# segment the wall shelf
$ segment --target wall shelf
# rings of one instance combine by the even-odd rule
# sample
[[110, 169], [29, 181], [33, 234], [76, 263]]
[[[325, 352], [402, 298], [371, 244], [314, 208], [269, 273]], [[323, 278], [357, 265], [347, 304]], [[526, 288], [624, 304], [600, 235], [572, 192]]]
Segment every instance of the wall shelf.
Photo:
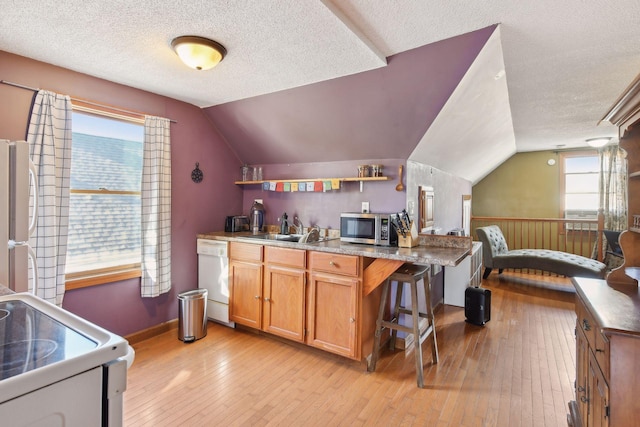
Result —
[[350, 177], [316, 178], [287, 179], [268, 179], [256, 181], [235, 181], [235, 185], [261, 185], [265, 182], [285, 183], [306, 182], [325, 181], [338, 180], [342, 182], [360, 182], [360, 190], [362, 193], [363, 187], [364, 182], [386, 181], [391, 178], [388, 176], [382, 176], [380, 177]]

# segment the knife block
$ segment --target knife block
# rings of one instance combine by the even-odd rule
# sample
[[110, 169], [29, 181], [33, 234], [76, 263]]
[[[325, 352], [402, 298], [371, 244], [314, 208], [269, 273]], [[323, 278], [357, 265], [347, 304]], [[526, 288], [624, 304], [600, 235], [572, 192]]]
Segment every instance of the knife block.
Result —
[[[414, 233], [414, 224], [412, 220], [410, 226], [410, 231], [405, 238], [402, 234], [398, 234], [398, 246], [404, 248], [411, 248], [419, 245], [419, 239], [416, 232]], [[414, 235], [415, 234], [415, 238]]]

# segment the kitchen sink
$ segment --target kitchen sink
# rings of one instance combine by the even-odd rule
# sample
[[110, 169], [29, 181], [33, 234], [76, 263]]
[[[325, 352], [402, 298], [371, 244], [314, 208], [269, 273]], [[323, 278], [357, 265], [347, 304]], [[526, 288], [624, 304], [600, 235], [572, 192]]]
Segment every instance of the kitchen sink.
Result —
[[[300, 242], [305, 235], [306, 234], [292, 234], [284, 235], [286, 234], [268, 233], [260, 234], [244, 236], [246, 238], [252, 239], [269, 240], [273, 240], [287, 242]], [[317, 240], [309, 240], [305, 243], [312, 243], [325, 241], [331, 239], [322, 237]], [[301, 241], [305, 242], [304, 239]]]

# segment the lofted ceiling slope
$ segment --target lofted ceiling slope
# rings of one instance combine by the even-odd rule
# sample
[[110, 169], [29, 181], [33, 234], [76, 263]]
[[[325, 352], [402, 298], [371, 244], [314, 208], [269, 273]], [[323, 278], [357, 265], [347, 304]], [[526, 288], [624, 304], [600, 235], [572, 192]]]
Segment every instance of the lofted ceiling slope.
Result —
[[494, 30], [495, 25], [487, 28], [421, 47], [389, 57], [386, 67], [283, 91], [228, 103], [204, 109], [243, 161], [249, 163], [290, 163], [369, 159], [408, 158], [445, 105]]
[[[250, 114], [256, 108], [253, 99], [271, 93], [277, 106], [281, 97], [292, 97], [289, 90], [388, 68], [404, 54], [499, 24], [508, 102], [497, 109], [508, 108], [517, 152], [584, 147], [586, 137], [616, 136], [615, 127], [597, 123], [640, 69], [640, 37], [636, 26], [640, 19], [640, 1], [622, 0], [615, 2], [566, 0], [460, 2], [441, 0], [325, 0], [211, 1], [165, 0], [110, 1], [0, 0], [0, 50], [20, 55], [208, 108], [247, 99], [247, 107], [234, 107], [233, 115], [251, 138], [256, 134]], [[376, 151], [385, 149], [363, 137], [354, 145], [351, 141], [374, 131], [386, 137], [385, 145], [400, 144], [396, 137], [415, 138], [420, 126], [395, 130], [416, 117], [370, 123], [367, 128], [343, 125], [339, 136], [321, 122], [327, 118], [320, 113], [318, 123], [296, 122], [301, 114], [285, 110], [280, 123], [268, 123], [262, 134], [269, 134], [266, 152], [275, 157], [291, 157], [309, 162], [323, 155], [322, 144], [334, 143], [349, 156], [364, 158], [383, 156]], [[473, 142], [458, 128], [458, 134], [446, 135], [437, 130], [456, 129], [461, 120], [456, 95], [472, 89], [463, 80], [473, 80], [475, 73], [464, 75], [458, 90], [432, 87], [434, 106], [410, 113], [426, 115], [419, 143], [407, 142], [396, 150], [438, 161], [444, 171], [460, 168], [460, 156], [468, 152], [464, 145], [452, 146], [451, 140]], [[172, 38], [190, 33], [220, 41], [230, 52], [223, 62], [211, 71], [201, 73], [185, 67], [170, 48]], [[335, 113], [357, 118], [358, 106], [372, 102], [366, 98], [337, 105]], [[505, 152], [491, 153], [489, 147], [497, 149], [490, 140], [481, 140], [476, 129], [467, 128], [464, 132], [487, 146], [483, 159], [504, 156]], [[461, 106], [470, 122], [481, 124], [480, 118], [493, 104], [487, 103], [478, 108], [473, 119], [467, 106]], [[298, 100], [299, 107], [327, 102], [319, 93], [306, 104]], [[396, 104], [388, 102], [389, 116], [395, 116]], [[454, 97], [444, 105], [442, 96], [447, 91]], [[441, 106], [443, 111], [436, 121], [432, 112]], [[509, 139], [508, 129], [497, 133], [504, 140]], [[492, 100], [503, 99], [501, 89]], [[283, 142], [283, 135], [298, 142]], [[451, 153], [438, 158], [433, 153]], [[383, 73], [376, 76], [384, 85]], [[363, 147], [360, 155], [353, 146]], [[353, 79], [349, 85], [362, 84]], [[417, 105], [412, 99], [407, 105]]]

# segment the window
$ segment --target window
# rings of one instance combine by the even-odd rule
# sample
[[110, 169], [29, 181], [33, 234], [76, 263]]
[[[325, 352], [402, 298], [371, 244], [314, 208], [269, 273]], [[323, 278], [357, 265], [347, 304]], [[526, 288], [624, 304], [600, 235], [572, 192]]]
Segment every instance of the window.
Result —
[[[586, 219], [593, 220], [597, 219], [597, 214], [599, 207], [599, 159], [597, 153], [587, 152], [579, 153], [566, 153], [562, 155], [563, 163], [564, 217], [568, 219]], [[578, 228], [582, 226], [578, 223], [573, 224], [567, 224], [567, 229]], [[596, 225], [592, 223], [591, 228], [596, 229]], [[586, 224], [583, 228], [590, 229]]]
[[[144, 131], [143, 122], [103, 116], [74, 107], [72, 122], [72, 151], [69, 228], [66, 273], [68, 283], [75, 279], [108, 275], [134, 269], [139, 271], [141, 252], [141, 208], [140, 200]], [[107, 280], [72, 287], [81, 287], [125, 278], [121, 276]]]

